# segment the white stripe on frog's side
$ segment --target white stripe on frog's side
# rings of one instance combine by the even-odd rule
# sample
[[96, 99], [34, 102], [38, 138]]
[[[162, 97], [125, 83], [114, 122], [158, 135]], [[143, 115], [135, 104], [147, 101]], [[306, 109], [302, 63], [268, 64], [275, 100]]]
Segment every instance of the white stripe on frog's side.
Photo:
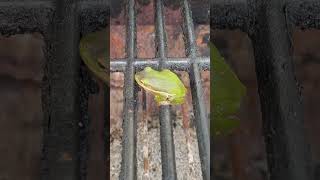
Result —
[[154, 92], [152, 93], [158, 94], [167, 98], [168, 100], [168, 97], [170, 102], [172, 99], [172, 97], [176, 96], [174, 95], [176, 94], [170, 94], [168, 93], [155, 90], [149, 87], [142, 82], [137, 79], [136, 78], [136, 82], [141, 86], [147, 91]]

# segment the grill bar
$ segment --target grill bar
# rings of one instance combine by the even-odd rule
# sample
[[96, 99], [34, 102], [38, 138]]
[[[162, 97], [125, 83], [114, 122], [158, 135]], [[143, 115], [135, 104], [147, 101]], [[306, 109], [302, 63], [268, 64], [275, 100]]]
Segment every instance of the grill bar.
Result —
[[186, 48], [187, 55], [191, 60], [191, 68], [189, 72], [190, 81], [191, 87], [195, 87], [193, 91], [191, 91], [192, 95], [196, 127], [199, 151], [202, 170], [202, 175], [204, 180], [210, 180], [210, 143], [208, 119], [208, 115], [206, 111], [206, 108], [204, 104], [204, 100], [202, 87], [199, 67], [197, 62], [194, 60], [197, 56], [197, 48], [195, 38], [194, 28], [190, 6], [188, 0], [183, 0], [184, 25], [185, 26], [186, 44], [187, 50]]
[[[255, 10], [258, 24], [257, 23], [255, 34], [251, 36], [253, 44], [256, 66], [256, 71], [258, 83], [258, 89], [260, 97], [264, 136], [265, 138], [268, 164], [270, 173], [270, 179], [275, 180], [292, 179], [290, 180], [313, 179], [312, 167], [309, 146], [306, 141], [303, 119], [303, 108], [301, 100], [301, 90], [296, 81], [292, 56], [292, 51], [290, 41], [290, 33], [291, 29], [287, 29], [286, 18], [283, 9], [283, 1], [275, 0], [259, 0]], [[256, 4], [258, 1], [252, 0]]]
[[[5, 1], [1, 0], [0, 3], [0, 30], [1, 34], [7, 36], [17, 34], [38, 32], [44, 34], [47, 32], [48, 28], [54, 17], [56, 11], [55, 0], [41, 1], [32, 1], [28, 2], [14, 1]], [[83, 1], [75, 3], [79, 7], [75, 13], [79, 15], [80, 17], [79, 27], [82, 34], [93, 32], [106, 26], [108, 20], [109, 10], [109, 1]]]
[[[163, 62], [162, 67], [168, 69], [180, 71], [188, 71], [191, 65], [190, 58], [168, 58]], [[152, 59], [136, 59], [136, 61], [132, 63], [135, 67], [137, 71], [141, 70], [147, 66], [150, 66], [156, 69], [159, 65], [160, 58], [156, 58]], [[125, 71], [127, 59], [120, 59], [116, 60], [111, 60], [110, 65], [110, 71], [113, 72], [123, 72]], [[195, 58], [195, 61], [198, 62], [200, 70], [210, 70], [210, 58], [208, 57], [199, 57]]]
[[43, 96], [42, 98], [44, 113], [44, 119], [45, 125], [43, 129], [44, 133], [44, 143], [43, 147], [44, 159], [44, 170], [42, 175], [42, 179], [47, 180], [54, 180], [58, 179], [65, 180], [78, 180], [80, 176], [79, 169], [79, 127], [78, 123], [80, 118], [80, 109], [79, 100], [80, 94], [79, 89], [80, 63], [78, 45], [80, 36], [77, 12], [77, 1], [69, 0], [67, 1], [56, 1], [56, 7], [57, 9], [54, 20], [49, 29], [50, 31], [45, 34], [45, 39], [47, 44], [46, 49], [46, 65], [44, 73], [44, 85], [42, 91]]
[[[255, 24], [257, 20], [255, 15], [251, 14], [251, 10], [259, 3], [255, 2], [251, 2], [250, 0], [210, 0], [210, 17], [211, 15], [210, 21], [211, 27], [218, 29], [240, 29], [245, 32], [250, 33], [253, 29], [252, 28]], [[289, 0], [282, 4], [283, 10], [285, 10], [287, 18], [287, 23], [293, 26], [298, 27], [302, 29], [309, 29], [311, 28], [320, 29], [320, 2], [317, 0]]]
[[135, 67], [133, 66], [136, 56], [136, 25], [135, 18], [136, 20], [135, 8], [135, 4], [134, 0], [128, 0], [127, 5], [127, 34], [126, 51], [128, 59], [126, 68], [125, 77], [124, 94], [125, 100], [124, 98], [123, 119], [123, 129], [122, 152], [122, 159], [120, 177], [121, 180], [136, 180], [137, 169], [136, 165], [137, 163], [136, 158], [137, 128], [136, 130], [137, 121], [136, 123], [137, 115], [137, 95], [136, 86], [134, 81]]
[[[108, 170], [110, 166], [110, 85], [106, 85], [105, 87], [104, 85], [104, 111], [103, 122], [104, 122], [103, 126], [104, 137], [103, 135], [104, 145], [104, 163], [104, 167], [102, 168], [107, 169], [107, 170], [105, 174], [100, 177], [104, 179], [109, 179], [110, 177], [110, 171]], [[109, 65], [110, 60], [110, 57], [108, 57], [105, 61], [109, 68], [110, 70], [110, 63]], [[110, 43], [106, 43], [106, 48], [109, 49], [110, 49]], [[110, 37], [110, 31], [107, 31], [107, 37]], [[108, 15], [108, 20], [110, 20], [110, 18]], [[109, 80], [110, 82], [110, 78], [109, 76]]]
[[247, 0], [210, 0], [210, 22], [211, 28], [222, 29], [235, 29], [239, 28], [245, 32], [247, 31], [247, 24], [249, 19], [248, 14], [247, 4]]
[[292, 24], [290, 25], [295, 25], [301, 28], [302, 29], [311, 28], [320, 29], [320, 1], [318, 0], [308, 0], [304, 1], [298, 0], [289, 0], [287, 4], [286, 3], [285, 12], [287, 17], [288, 23]]
[[[167, 180], [173, 180], [177, 179], [176, 169], [174, 144], [172, 123], [170, 115], [170, 105], [161, 105], [160, 108], [160, 112], [159, 116], [160, 122], [160, 133], [161, 151], [162, 175], [162, 179]], [[159, 62], [159, 69], [162, 69], [167, 56], [166, 31], [165, 33], [164, 20], [163, 7], [162, 0], [156, 0], [155, 6], [156, 12], [156, 21], [155, 19], [156, 27], [155, 25], [156, 31], [156, 36], [157, 56], [160, 57]]]
[[[4, 35], [9, 35], [32, 32], [38, 32], [45, 33], [45, 32], [53, 17], [55, 11], [54, 0], [28, 2], [28, 3], [17, 1], [1, 1], [0, 3], [0, 17], [1, 21], [0, 26], [0, 32]], [[239, 28], [246, 32], [250, 26], [254, 22], [251, 15], [249, 15], [248, 0], [210, 0], [210, 20], [213, 27], [220, 29], [235, 29]], [[317, 0], [289, 0], [285, 3], [288, 20], [288, 22], [303, 29], [312, 28], [320, 29], [320, 2]], [[79, 14], [81, 18], [80, 24], [82, 28], [81, 32], [90, 33], [106, 24], [107, 17], [109, 14], [109, 1], [81, 1], [79, 7]]]

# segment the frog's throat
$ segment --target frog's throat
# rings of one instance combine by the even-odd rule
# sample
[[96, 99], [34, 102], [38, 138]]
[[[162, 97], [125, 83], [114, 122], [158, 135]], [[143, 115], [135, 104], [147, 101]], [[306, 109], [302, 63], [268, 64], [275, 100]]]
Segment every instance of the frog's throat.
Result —
[[154, 92], [152, 93], [158, 94], [162, 96], [171, 97], [171, 96], [175, 96], [175, 94], [170, 94], [168, 93], [155, 90], [148, 86], [144, 84], [140, 81], [137, 80], [136, 82], [141, 86], [147, 91]]

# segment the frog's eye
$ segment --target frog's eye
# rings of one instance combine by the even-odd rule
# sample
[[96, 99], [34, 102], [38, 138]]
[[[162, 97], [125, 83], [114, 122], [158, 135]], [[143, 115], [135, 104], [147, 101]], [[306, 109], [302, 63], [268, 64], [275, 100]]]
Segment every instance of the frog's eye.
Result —
[[150, 67], [145, 67], [145, 69], [143, 70], [147, 71], [151, 71], [153, 69]]

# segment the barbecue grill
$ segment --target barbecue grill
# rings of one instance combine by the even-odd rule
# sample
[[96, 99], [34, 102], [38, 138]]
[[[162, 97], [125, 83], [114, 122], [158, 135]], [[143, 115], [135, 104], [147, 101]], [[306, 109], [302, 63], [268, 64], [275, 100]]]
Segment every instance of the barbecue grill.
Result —
[[[197, 48], [195, 40], [194, 26], [189, 3], [187, 0], [181, 2], [181, 7], [183, 11], [186, 51], [187, 57], [183, 58], [169, 58], [167, 55], [167, 46], [164, 19], [163, 4], [162, 0], [155, 0], [155, 11], [156, 47], [157, 51], [156, 58], [152, 59], [138, 59], [136, 51], [136, 12], [134, 0], [128, 0], [127, 4], [127, 35], [126, 48], [127, 58], [123, 59], [112, 59], [110, 64], [111, 72], [124, 72], [125, 80], [124, 92], [123, 127], [122, 159], [121, 168], [120, 179], [128, 180], [137, 178], [136, 153], [137, 133], [136, 133], [138, 98], [136, 84], [134, 81], [134, 75], [136, 71], [140, 71], [147, 66], [160, 69], [165, 68], [173, 70], [185, 71], [189, 72], [189, 74], [192, 90], [192, 96], [196, 127], [203, 179], [210, 179], [210, 165], [209, 160], [210, 154], [210, 150], [208, 126], [208, 115], [205, 107], [200, 75], [200, 70], [208, 70], [210, 67], [210, 61], [209, 57], [199, 57], [197, 53]], [[161, 160], [162, 168], [162, 179], [177, 179], [174, 147], [172, 121], [170, 115], [170, 106], [161, 106], [159, 115], [160, 123]]]
[[[87, 111], [87, 96], [93, 90], [82, 87], [87, 85], [92, 86], [85, 70], [81, 70], [78, 49], [80, 35], [84, 35], [104, 27], [108, 24], [108, 1], [75, 1], [77, 0], [23, 2], [2, 0], [0, 4], [0, 33], [6, 36], [23, 33], [40, 32], [44, 37], [46, 44], [45, 54], [47, 61], [43, 86], [44, 140], [43, 152], [44, 158], [42, 175], [44, 180], [69, 179], [86, 179], [87, 134], [89, 123], [89, 119]], [[226, 29], [240, 29], [249, 35], [253, 43], [264, 127], [264, 134], [267, 146], [267, 157], [271, 179], [276, 180], [289, 179], [294, 180], [313, 179], [309, 147], [306, 143], [302, 122], [303, 116], [299, 87], [295, 79], [292, 62], [292, 53], [290, 41], [291, 37], [290, 30], [295, 26], [302, 29], [320, 28], [320, 3], [316, 0], [215, 0], [211, 2], [211, 23], [213, 28]], [[121, 179], [134, 179], [136, 172], [135, 157], [136, 141], [135, 137], [136, 115], [135, 103], [137, 97], [133, 77], [135, 71], [147, 66], [166, 68], [185, 71], [189, 72], [191, 81], [194, 112], [197, 120], [197, 131], [203, 175], [203, 179], [209, 179], [209, 139], [206, 127], [207, 115], [202, 103], [202, 91], [200, 81], [199, 72], [210, 67], [208, 58], [197, 57], [194, 36], [192, 18], [188, 2], [184, 0], [182, 4], [187, 41], [187, 58], [167, 58], [164, 36], [161, 1], [157, 5], [157, 22], [158, 56], [154, 59], [137, 61], [136, 56], [135, 37], [136, 37], [134, 1], [128, 0], [127, 53], [129, 57], [111, 63], [111, 72], [119, 71], [125, 72], [124, 133], [124, 142], [123, 159], [121, 175]], [[163, 178], [176, 177], [175, 168], [171, 126], [168, 107], [161, 107], [161, 134], [163, 173]], [[81, 123], [79, 127], [79, 118]]]

